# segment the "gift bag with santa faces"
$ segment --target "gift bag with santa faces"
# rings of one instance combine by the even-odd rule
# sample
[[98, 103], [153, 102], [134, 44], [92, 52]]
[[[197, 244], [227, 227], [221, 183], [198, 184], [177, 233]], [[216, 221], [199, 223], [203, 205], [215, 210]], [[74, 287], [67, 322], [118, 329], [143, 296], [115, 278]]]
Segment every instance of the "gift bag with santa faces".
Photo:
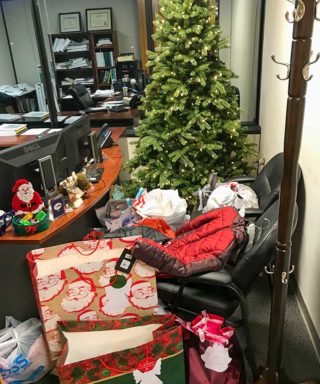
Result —
[[178, 318], [178, 322], [184, 327], [183, 339], [185, 354], [187, 378], [188, 384], [236, 384], [245, 383], [245, 373], [241, 350], [237, 341], [232, 327], [223, 327], [224, 318], [216, 315], [208, 314], [204, 311], [191, 322], [186, 322]]
[[62, 332], [67, 341], [57, 366], [57, 370], [61, 384], [84, 384], [96, 382], [114, 384], [185, 384], [185, 375], [183, 349], [182, 334], [181, 326], [175, 321], [175, 317], [171, 315], [154, 315], [140, 318], [130, 318], [118, 320], [81, 322], [59, 322]]
[[[42, 320], [52, 358], [56, 358], [61, 354], [62, 344], [57, 322], [61, 320], [101, 320], [126, 317], [127, 316], [142, 316], [154, 313], [158, 304], [155, 275], [154, 269], [143, 263], [134, 260], [126, 250], [133, 244], [133, 238], [123, 238], [121, 239], [103, 239], [71, 243], [35, 250], [28, 253], [27, 258], [29, 264], [40, 315]], [[125, 254], [125, 259], [120, 257]]]

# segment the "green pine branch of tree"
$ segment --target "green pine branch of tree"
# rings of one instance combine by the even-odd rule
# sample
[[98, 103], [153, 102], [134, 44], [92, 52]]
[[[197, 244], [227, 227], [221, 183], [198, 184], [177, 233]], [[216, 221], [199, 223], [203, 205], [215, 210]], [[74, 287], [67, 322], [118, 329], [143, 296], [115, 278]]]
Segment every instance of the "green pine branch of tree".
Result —
[[134, 157], [125, 165], [135, 176], [127, 185], [132, 193], [136, 192], [141, 185], [149, 190], [157, 188], [170, 189], [178, 189], [180, 196], [185, 197], [190, 204], [194, 203], [193, 193], [206, 184], [211, 173], [216, 172], [220, 180], [247, 173], [251, 170], [245, 159], [247, 155], [255, 153], [251, 144], [247, 144], [247, 137], [239, 121], [240, 114], [237, 97], [231, 85], [231, 79], [236, 77], [219, 58], [219, 50], [228, 46], [227, 41], [221, 38], [221, 32], [217, 26], [211, 23], [211, 16], [215, 11], [215, 6], [209, 6], [208, 0], [160, 0], [160, 13], [155, 22], [155, 32], [153, 36], [156, 48], [154, 52], [148, 52], [148, 65], [152, 68], [151, 82], [147, 85], [143, 102], [144, 117], [136, 130], [138, 139]]

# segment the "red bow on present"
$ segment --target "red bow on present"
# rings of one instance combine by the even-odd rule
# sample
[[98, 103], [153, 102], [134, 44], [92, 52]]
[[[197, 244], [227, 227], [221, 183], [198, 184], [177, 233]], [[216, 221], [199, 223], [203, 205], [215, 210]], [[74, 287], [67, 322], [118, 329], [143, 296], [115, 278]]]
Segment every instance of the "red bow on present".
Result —
[[32, 225], [31, 226], [27, 226], [25, 230], [26, 233], [28, 233], [32, 234], [36, 232], [37, 232], [37, 227]]
[[233, 336], [234, 332], [234, 328], [229, 326], [222, 328], [224, 322], [224, 318], [220, 316], [213, 314], [207, 313], [204, 311], [189, 323], [181, 319], [177, 318], [177, 320], [183, 327], [199, 337], [202, 342], [206, 341], [205, 340], [224, 345], [228, 345], [229, 339]]

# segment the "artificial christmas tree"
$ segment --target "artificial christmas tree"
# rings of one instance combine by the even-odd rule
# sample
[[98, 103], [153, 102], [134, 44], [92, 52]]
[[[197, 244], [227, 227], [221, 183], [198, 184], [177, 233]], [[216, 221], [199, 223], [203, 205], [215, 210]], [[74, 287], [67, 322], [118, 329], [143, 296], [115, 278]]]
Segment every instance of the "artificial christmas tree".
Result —
[[209, 0], [161, 0], [160, 12], [155, 22], [156, 31], [153, 37], [156, 45], [155, 52], [148, 52], [149, 60], [148, 64], [152, 71], [151, 82], [146, 86], [143, 108], [145, 115], [137, 129], [138, 140], [135, 155], [126, 165], [136, 178], [129, 183], [133, 191], [142, 186], [152, 190], [157, 187], [179, 189], [180, 195], [192, 203], [192, 193], [207, 182], [210, 173], [216, 172], [221, 179], [248, 173], [249, 167], [245, 159], [246, 155], [254, 152], [250, 144], [246, 143], [246, 134], [240, 125], [238, 100], [230, 80], [235, 76], [219, 58], [219, 50], [227, 46], [227, 41], [220, 38], [220, 29], [210, 21], [216, 7], [209, 5]]

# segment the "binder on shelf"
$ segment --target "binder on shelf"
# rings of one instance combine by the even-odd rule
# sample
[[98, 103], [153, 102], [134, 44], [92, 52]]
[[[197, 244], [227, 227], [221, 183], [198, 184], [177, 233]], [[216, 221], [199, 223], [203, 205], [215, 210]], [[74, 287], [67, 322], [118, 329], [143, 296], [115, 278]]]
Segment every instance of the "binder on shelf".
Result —
[[43, 85], [42, 83], [39, 83], [35, 84], [37, 100], [38, 102], [38, 107], [40, 111], [46, 111], [47, 109], [46, 100], [45, 98]]

